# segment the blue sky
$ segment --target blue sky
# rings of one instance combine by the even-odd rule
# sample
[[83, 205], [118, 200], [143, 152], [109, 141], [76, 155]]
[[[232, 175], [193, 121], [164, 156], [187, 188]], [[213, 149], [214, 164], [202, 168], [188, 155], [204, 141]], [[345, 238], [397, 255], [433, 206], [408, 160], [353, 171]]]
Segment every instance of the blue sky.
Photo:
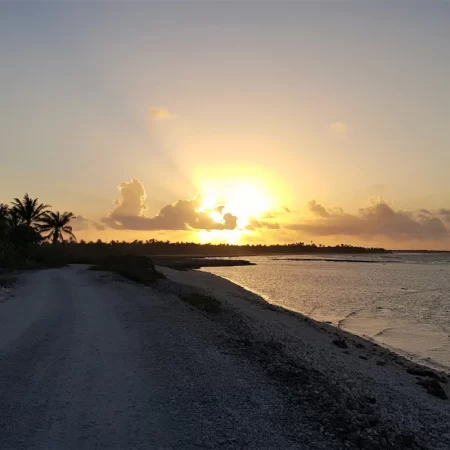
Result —
[[[156, 214], [164, 205], [195, 196], [210, 181], [260, 177], [274, 187], [277, 202], [303, 214], [310, 200], [351, 211], [364, 207], [370, 197], [382, 198], [396, 210], [436, 209], [450, 207], [450, 157], [448, 131], [450, 96], [450, 2], [321, 1], [317, 2], [268, 2], [94, 3], [1, 3], [0, 8], [0, 84], [2, 88], [0, 116], [2, 201], [21, 194], [26, 190], [48, 202], [98, 220], [112, 208], [119, 183], [137, 177], [146, 188], [148, 215]], [[170, 111], [171, 120], [150, 120], [152, 107]]]

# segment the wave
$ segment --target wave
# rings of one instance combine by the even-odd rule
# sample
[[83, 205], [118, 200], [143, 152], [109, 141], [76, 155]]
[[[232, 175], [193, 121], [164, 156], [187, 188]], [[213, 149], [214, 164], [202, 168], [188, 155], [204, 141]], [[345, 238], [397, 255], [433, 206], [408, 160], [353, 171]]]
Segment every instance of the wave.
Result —
[[365, 305], [364, 307], [352, 311], [338, 321], [337, 326], [339, 328], [343, 325], [346, 320], [351, 317], [366, 309]]
[[375, 338], [378, 336], [380, 336], [384, 334], [388, 331], [396, 329], [393, 327], [388, 327], [390, 328], [386, 328], [377, 333], [372, 337]]
[[279, 261], [306, 261], [310, 262], [311, 261], [316, 262], [314, 261], [321, 262], [340, 262], [363, 263], [369, 263], [386, 264], [387, 262], [392, 263], [396, 263], [399, 261], [385, 260], [376, 260], [350, 259], [346, 259], [338, 258], [340, 259], [332, 258], [272, 258], [272, 260]]

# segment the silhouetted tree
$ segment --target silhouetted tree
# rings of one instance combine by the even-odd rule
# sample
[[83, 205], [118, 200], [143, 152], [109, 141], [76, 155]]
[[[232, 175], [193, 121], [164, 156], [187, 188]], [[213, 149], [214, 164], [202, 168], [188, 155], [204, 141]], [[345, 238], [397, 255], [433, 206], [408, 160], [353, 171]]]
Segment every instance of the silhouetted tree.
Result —
[[38, 198], [33, 199], [27, 194], [25, 194], [22, 200], [15, 198], [12, 203], [11, 214], [11, 218], [16, 219], [17, 225], [22, 224], [29, 226], [35, 226], [39, 225], [40, 220], [48, 210], [49, 206], [38, 202]]
[[8, 236], [11, 242], [16, 248], [20, 249], [25, 250], [29, 245], [36, 244], [42, 241], [42, 237], [37, 229], [24, 223], [20, 223], [10, 227], [8, 232]]
[[75, 241], [76, 239], [73, 233], [70, 223], [76, 217], [70, 212], [66, 212], [62, 213], [58, 212], [47, 211], [44, 215], [41, 216], [40, 221], [39, 230], [44, 233], [49, 233], [43, 238], [51, 240], [54, 245], [58, 242], [64, 242], [64, 234], [67, 235], [70, 241]]

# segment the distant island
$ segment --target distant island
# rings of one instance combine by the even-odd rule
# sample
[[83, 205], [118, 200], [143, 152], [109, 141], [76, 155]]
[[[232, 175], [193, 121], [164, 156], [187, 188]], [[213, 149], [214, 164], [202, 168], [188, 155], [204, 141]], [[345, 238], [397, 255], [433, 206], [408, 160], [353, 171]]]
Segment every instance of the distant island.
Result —
[[84, 250], [88, 252], [103, 248], [115, 249], [121, 253], [135, 254], [152, 256], [167, 255], [208, 256], [223, 256], [227, 257], [269, 255], [280, 255], [287, 254], [291, 255], [306, 254], [358, 254], [391, 253], [391, 251], [383, 248], [366, 247], [354, 246], [346, 244], [341, 244], [333, 246], [326, 246], [314, 243], [306, 244], [302, 242], [287, 244], [274, 244], [270, 245], [258, 244], [249, 244], [241, 245], [205, 243], [158, 241], [160, 240], [151, 239], [146, 241], [136, 240], [132, 242], [118, 241], [113, 241], [106, 243], [99, 240], [95, 242], [89, 242], [81, 241], [77, 243], [70, 244], [75, 252]]

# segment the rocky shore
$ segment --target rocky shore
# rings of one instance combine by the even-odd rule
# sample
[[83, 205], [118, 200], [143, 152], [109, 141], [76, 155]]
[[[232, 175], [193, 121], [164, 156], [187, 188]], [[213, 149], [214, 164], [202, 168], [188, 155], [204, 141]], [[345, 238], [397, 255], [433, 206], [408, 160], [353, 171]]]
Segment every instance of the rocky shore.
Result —
[[182, 272], [160, 267], [167, 279], [158, 281], [156, 289], [182, 299], [194, 295], [203, 295], [216, 300], [220, 306], [211, 313], [206, 310], [199, 312], [217, 325], [221, 332], [224, 352], [243, 357], [261, 368], [286, 401], [282, 419], [284, 428], [295, 438], [297, 426], [296, 418], [301, 411], [311, 417], [311, 440], [316, 435], [328, 436], [341, 442], [341, 448], [380, 449], [450, 449], [450, 408], [448, 375], [419, 365], [372, 342], [268, 303], [258, 296], [226, 280], [204, 272], [194, 271]]

